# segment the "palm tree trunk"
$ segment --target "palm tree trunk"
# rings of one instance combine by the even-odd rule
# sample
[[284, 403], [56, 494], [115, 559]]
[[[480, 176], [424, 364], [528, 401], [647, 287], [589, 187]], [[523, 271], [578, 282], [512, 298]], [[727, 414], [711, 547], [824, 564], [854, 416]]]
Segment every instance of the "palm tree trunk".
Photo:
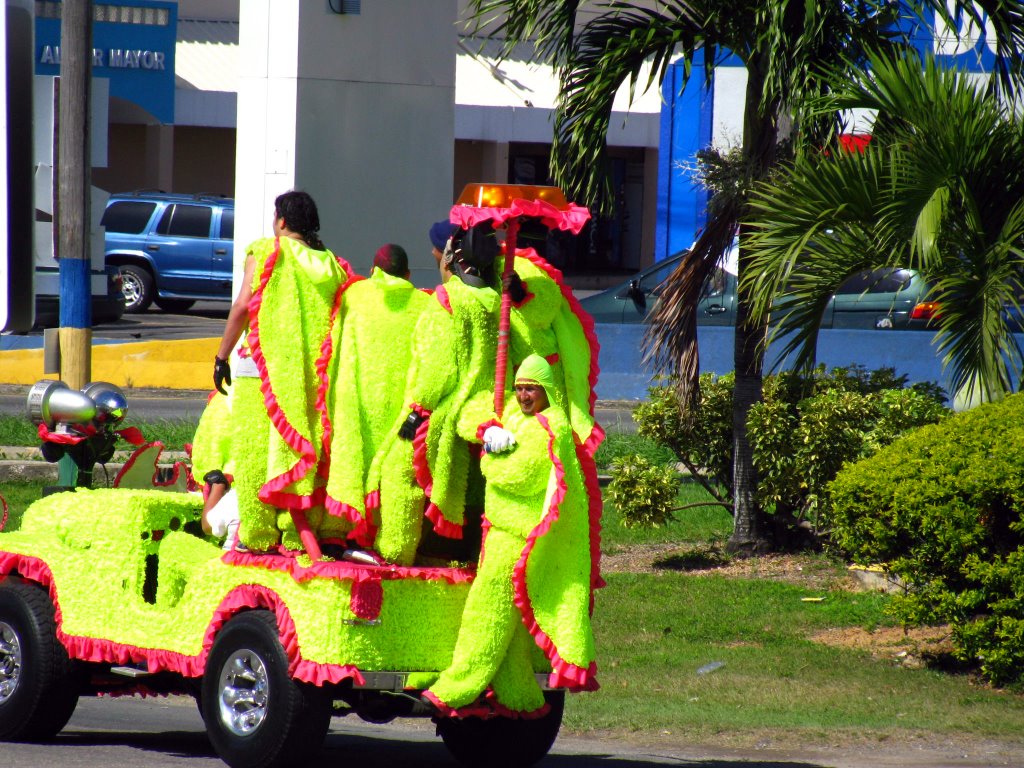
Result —
[[[750, 555], [770, 550], [770, 541], [763, 513], [757, 501], [758, 478], [753, 459], [753, 450], [747, 432], [747, 421], [751, 407], [762, 400], [764, 342], [767, 328], [765, 323], [753, 325], [749, 322], [750, 304], [745, 289], [738, 287], [734, 349], [735, 379], [732, 408], [733, 426], [733, 476], [734, 530], [727, 544], [727, 550], [736, 554]], [[746, 92], [743, 154], [752, 180], [763, 178], [776, 161], [780, 132], [780, 116], [783, 112], [779, 104], [761, 106], [766, 62], [755, 55], [747, 64], [748, 76]], [[748, 270], [749, 258], [741, 225], [738, 271], [740, 282]]]

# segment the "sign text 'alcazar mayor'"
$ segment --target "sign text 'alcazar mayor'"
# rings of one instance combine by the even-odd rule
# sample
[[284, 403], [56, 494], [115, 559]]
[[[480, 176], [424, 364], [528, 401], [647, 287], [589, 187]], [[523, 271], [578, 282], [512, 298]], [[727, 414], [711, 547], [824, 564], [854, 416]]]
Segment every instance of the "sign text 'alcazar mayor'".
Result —
[[[114, 68], [152, 70], [165, 70], [166, 54], [161, 51], [116, 48], [104, 49], [94, 48], [92, 56], [92, 67], [97, 68], [107, 67]], [[39, 60], [40, 64], [59, 65], [61, 60], [60, 46], [45, 45], [41, 48]]]

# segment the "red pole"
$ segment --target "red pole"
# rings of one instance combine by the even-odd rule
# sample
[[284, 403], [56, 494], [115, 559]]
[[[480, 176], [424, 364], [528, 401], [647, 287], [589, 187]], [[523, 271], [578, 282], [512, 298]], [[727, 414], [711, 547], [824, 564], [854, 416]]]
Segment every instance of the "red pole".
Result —
[[514, 270], [514, 261], [519, 223], [518, 219], [512, 218], [506, 222], [505, 253], [504, 266], [502, 276], [502, 293], [498, 334], [498, 343], [496, 361], [494, 399], [494, 410], [499, 419], [503, 416], [505, 393], [504, 389], [507, 369], [510, 326], [511, 296], [505, 287], [506, 279], [511, 276]]

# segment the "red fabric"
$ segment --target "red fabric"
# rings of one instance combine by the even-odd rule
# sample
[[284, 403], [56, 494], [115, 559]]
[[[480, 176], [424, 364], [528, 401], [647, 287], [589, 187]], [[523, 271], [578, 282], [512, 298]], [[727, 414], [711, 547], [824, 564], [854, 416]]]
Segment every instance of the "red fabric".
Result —
[[457, 205], [452, 207], [449, 220], [466, 230], [483, 221], [491, 221], [498, 225], [524, 216], [539, 218], [550, 229], [557, 229], [570, 232], [578, 235], [590, 218], [590, 213], [586, 208], [570, 203], [566, 209], [560, 210], [549, 203], [539, 200], [534, 201], [514, 199], [509, 208], [491, 208]]
[[499, 703], [493, 690], [489, 688], [482, 696], [472, 703], [460, 708], [452, 708], [442, 701], [431, 691], [424, 691], [422, 695], [437, 709], [440, 716], [461, 719], [471, 717], [477, 717], [483, 719], [490, 719], [496, 717], [530, 720], [542, 718], [550, 712], [550, 705], [546, 703], [536, 710], [528, 711], [513, 710]]
[[96, 433], [96, 429], [91, 425], [86, 426], [86, 432], [82, 434], [56, 433], [49, 430], [45, 423], [39, 423], [37, 430], [38, 434], [41, 440], [55, 444], [74, 445], [80, 443], [88, 437]]
[[543, 630], [537, 622], [529, 596], [526, 580], [527, 562], [537, 539], [546, 534], [560, 514], [560, 507], [567, 491], [564, 468], [554, 449], [554, 435], [547, 419], [542, 413], [535, 415], [538, 421], [549, 434], [548, 449], [555, 473], [556, 488], [540, 522], [529, 534], [521, 555], [513, 570], [514, 601], [521, 613], [524, 625], [550, 662], [552, 667], [549, 683], [552, 687], [565, 687], [571, 690], [597, 690], [599, 686], [596, 679], [596, 662], [591, 662], [588, 668], [584, 669], [561, 658], [553, 641]]
[[1, 494], [0, 496], [0, 505], [2, 505], [2, 517], [0, 517], [0, 531], [3, 531], [6, 526], [8, 519], [8, 515], [9, 509], [8, 504], [5, 499]]
[[372, 621], [378, 619], [382, 608], [384, 595], [381, 580], [377, 578], [353, 583], [350, 596], [350, 609], [355, 616], [361, 619]]
[[268, 569], [287, 573], [297, 582], [304, 582], [315, 578], [344, 579], [359, 582], [371, 580], [385, 581], [401, 579], [442, 580], [452, 584], [468, 583], [474, 578], [475, 568], [430, 568], [392, 565], [375, 566], [345, 561], [320, 561], [305, 567], [298, 562], [293, 553], [280, 549], [273, 554], [257, 554], [232, 550], [224, 553], [221, 559], [227, 564]]
[[120, 430], [115, 430], [115, 433], [131, 444], [137, 446], [143, 445], [146, 441], [141, 431], [136, 427], [128, 427]]
[[450, 314], [453, 312], [449, 296], [443, 284], [436, 287], [433, 295], [444, 309]]

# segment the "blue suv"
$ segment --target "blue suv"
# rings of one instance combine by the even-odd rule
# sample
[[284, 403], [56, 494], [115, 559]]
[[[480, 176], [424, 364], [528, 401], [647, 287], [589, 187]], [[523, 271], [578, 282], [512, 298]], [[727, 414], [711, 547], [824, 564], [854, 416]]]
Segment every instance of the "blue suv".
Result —
[[142, 190], [134, 192], [115, 194], [110, 197], [101, 222], [105, 228], [105, 263], [120, 270], [126, 311], [130, 313], [144, 312], [153, 303], [167, 312], [181, 312], [188, 309], [198, 300], [230, 302], [231, 298], [233, 253], [234, 203], [232, 198], [203, 194], [192, 195]]

